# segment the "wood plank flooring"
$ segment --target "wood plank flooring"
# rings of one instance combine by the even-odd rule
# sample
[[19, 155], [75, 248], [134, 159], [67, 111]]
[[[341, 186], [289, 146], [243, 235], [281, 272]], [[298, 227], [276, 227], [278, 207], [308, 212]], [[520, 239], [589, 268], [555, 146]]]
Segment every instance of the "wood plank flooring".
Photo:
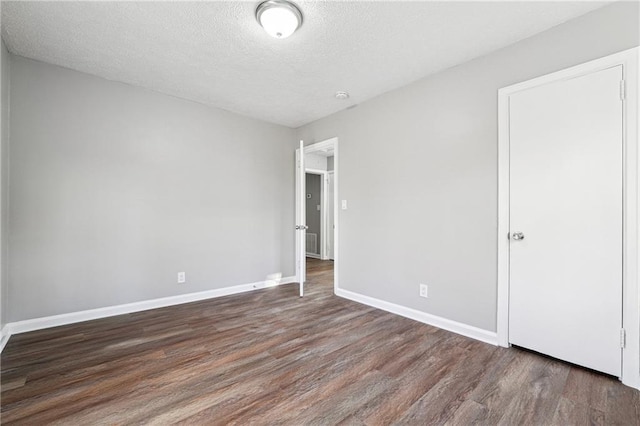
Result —
[[603, 424], [640, 425], [640, 393], [609, 377], [522, 350], [499, 348], [336, 297], [332, 292], [332, 263], [309, 259], [307, 294], [303, 300], [297, 296], [297, 285], [287, 285], [249, 293], [87, 322], [12, 336], [1, 357], [1, 423], [37, 425], [47, 424], [153, 424], [322, 425], [445, 424], [562, 425]]

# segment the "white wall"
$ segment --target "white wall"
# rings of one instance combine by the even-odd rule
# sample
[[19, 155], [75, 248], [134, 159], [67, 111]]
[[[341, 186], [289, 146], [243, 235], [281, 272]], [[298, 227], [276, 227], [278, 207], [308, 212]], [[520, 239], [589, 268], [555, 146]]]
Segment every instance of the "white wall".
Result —
[[[355, 292], [491, 331], [496, 330], [497, 206], [497, 89], [639, 45], [638, 3], [620, 2], [600, 9], [491, 54], [431, 76], [362, 104], [299, 128], [297, 138], [311, 143], [338, 136], [340, 143], [340, 198], [348, 200], [349, 210], [340, 210], [340, 287]], [[429, 299], [417, 297], [420, 282], [429, 284]]]
[[[194, 103], [12, 55], [11, 60], [10, 166], [9, 305], [8, 322], [181, 294], [265, 280], [268, 274], [280, 272], [285, 276], [293, 275], [293, 130]], [[187, 284], [176, 284], [176, 272], [186, 271]]]

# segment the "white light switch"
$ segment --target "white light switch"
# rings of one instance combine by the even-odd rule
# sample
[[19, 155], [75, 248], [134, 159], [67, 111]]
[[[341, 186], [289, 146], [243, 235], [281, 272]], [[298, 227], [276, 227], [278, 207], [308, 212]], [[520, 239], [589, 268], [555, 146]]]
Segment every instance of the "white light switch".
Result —
[[347, 200], [342, 200], [341, 202], [341, 206], [342, 210], [347, 210]]

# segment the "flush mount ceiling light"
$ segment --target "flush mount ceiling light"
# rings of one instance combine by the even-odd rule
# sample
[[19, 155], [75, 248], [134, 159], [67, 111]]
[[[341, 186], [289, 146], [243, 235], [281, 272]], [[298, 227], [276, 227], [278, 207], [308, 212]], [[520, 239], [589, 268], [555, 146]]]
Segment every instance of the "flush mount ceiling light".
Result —
[[288, 37], [296, 31], [302, 24], [302, 15], [300, 11], [294, 4], [284, 0], [267, 0], [258, 5], [256, 12], [256, 19], [269, 35], [280, 39]]
[[335, 95], [336, 99], [341, 100], [345, 100], [349, 98], [349, 93], [344, 91], [339, 91], [335, 93]]

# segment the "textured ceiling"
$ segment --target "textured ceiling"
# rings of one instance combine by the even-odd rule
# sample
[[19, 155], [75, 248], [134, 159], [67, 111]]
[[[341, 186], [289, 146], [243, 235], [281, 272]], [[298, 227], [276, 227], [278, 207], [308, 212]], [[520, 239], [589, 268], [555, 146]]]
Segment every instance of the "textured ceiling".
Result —
[[[8, 2], [2, 1], [2, 35], [9, 50], [19, 55], [193, 100], [249, 116], [291, 127], [297, 127], [416, 80], [427, 75], [485, 54], [602, 6], [602, 2], [377, 2], [298, 1], [305, 19], [302, 27], [288, 39], [278, 40], [267, 35], [255, 21], [254, 12], [258, 1], [213, 2]], [[333, 98], [337, 90], [347, 90], [352, 96], [346, 102]]]

